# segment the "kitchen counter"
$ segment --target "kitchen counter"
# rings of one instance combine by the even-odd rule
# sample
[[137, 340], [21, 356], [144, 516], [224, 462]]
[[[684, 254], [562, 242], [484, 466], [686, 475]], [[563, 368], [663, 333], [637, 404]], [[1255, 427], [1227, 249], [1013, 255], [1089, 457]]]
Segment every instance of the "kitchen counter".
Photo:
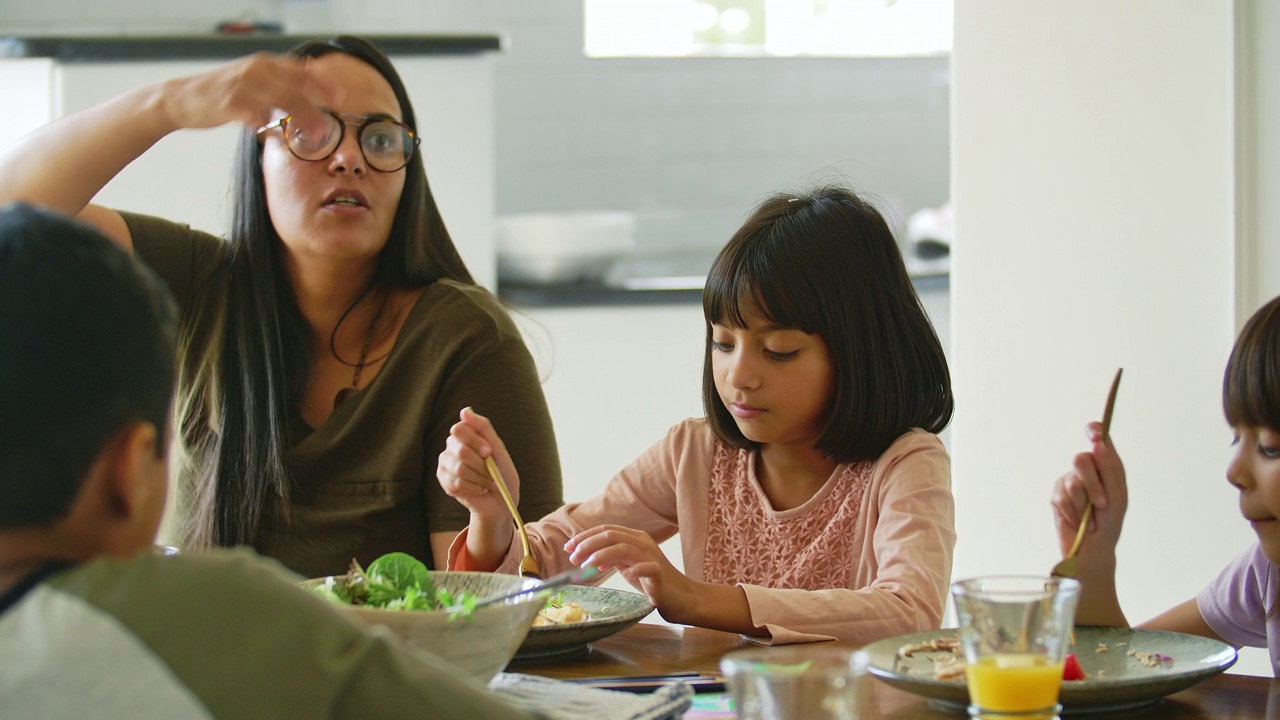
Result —
[[[257, 32], [253, 33], [158, 36], [20, 36], [0, 37], [0, 58], [49, 58], [65, 63], [134, 62], [160, 59], [173, 60], [229, 60], [260, 51], [283, 52], [300, 42], [315, 37]], [[503, 50], [503, 38], [499, 35], [362, 35], [390, 56], [470, 55]]]
[[[687, 278], [671, 278], [672, 282], [665, 282], [659, 278], [638, 279], [628, 287], [614, 284], [594, 283], [581, 283], [557, 285], [530, 285], [506, 283], [499, 280], [499, 296], [512, 306], [530, 308], [565, 308], [599, 306], [625, 306], [679, 304], [700, 304], [702, 297], [701, 283]], [[949, 273], [912, 275], [912, 281], [919, 294], [940, 291], [944, 293], [949, 290]]]

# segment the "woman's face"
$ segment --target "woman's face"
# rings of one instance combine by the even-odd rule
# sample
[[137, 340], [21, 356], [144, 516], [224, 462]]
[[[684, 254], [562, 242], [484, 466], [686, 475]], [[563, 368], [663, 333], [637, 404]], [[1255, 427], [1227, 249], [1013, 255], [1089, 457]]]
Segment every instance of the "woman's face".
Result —
[[[269, 215], [289, 254], [297, 258], [366, 260], [375, 257], [386, 244], [403, 190], [407, 169], [386, 173], [371, 169], [360, 150], [357, 124], [346, 125], [339, 147], [328, 157], [319, 161], [303, 161], [289, 151], [279, 130], [270, 131], [264, 139], [262, 162]], [[338, 106], [325, 109], [353, 115], [386, 115], [403, 122], [402, 110], [390, 85], [374, 68], [354, 57], [339, 52], [307, 60], [308, 70], [343, 92]]]

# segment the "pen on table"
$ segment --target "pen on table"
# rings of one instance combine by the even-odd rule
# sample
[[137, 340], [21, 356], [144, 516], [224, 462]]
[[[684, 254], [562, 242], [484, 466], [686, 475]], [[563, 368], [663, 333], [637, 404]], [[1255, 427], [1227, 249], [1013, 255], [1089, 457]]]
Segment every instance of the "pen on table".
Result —
[[651, 692], [672, 682], [682, 682], [691, 686], [695, 692], [721, 692], [725, 689], [723, 676], [705, 675], [694, 672], [678, 672], [661, 675], [639, 676], [621, 676], [569, 679], [568, 682], [590, 687], [638, 693]]

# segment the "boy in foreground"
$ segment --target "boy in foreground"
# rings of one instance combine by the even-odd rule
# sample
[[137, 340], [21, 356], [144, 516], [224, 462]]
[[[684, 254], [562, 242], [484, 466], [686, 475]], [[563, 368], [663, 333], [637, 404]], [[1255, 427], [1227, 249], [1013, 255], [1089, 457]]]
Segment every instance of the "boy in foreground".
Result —
[[527, 718], [432, 656], [411, 650], [383, 633], [361, 627], [321, 599], [299, 590], [284, 569], [243, 550], [165, 557], [151, 551], [165, 504], [169, 405], [173, 384], [177, 316], [166, 289], [151, 273], [92, 228], [24, 205], [0, 210], [0, 552], [0, 717], [313, 718]]

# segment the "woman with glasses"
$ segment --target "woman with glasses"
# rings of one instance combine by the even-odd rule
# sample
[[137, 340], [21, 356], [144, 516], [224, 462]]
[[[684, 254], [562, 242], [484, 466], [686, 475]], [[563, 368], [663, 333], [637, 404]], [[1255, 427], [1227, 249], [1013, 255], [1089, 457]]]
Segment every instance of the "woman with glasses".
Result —
[[[491, 294], [476, 286], [452, 243], [430, 190], [420, 155], [414, 113], [401, 80], [385, 55], [362, 39], [346, 36], [303, 43], [286, 55], [256, 54], [207, 73], [141, 88], [37, 130], [0, 156], [0, 206], [21, 199], [79, 216], [134, 252], [166, 280], [182, 307], [175, 423], [179, 526], [185, 547], [250, 545], [306, 576], [342, 573], [353, 558], [365, 564], [385, 552], [404, 551], [444, 569], [449, 543], [470, 519], [430, 475], [461, 407], [470, 406], [494, 419], [528, 482], [519, 501], [523, 517], [539, 517], [562, 505], [560, 472], [551, 422], [534, 364], [513, 322]], [[226, 242], [172, 221], [89, 205], [90, 199], [117, 173], [171, 131], [234, 123], [245, 125], [236, 161], [234, 220]]]

